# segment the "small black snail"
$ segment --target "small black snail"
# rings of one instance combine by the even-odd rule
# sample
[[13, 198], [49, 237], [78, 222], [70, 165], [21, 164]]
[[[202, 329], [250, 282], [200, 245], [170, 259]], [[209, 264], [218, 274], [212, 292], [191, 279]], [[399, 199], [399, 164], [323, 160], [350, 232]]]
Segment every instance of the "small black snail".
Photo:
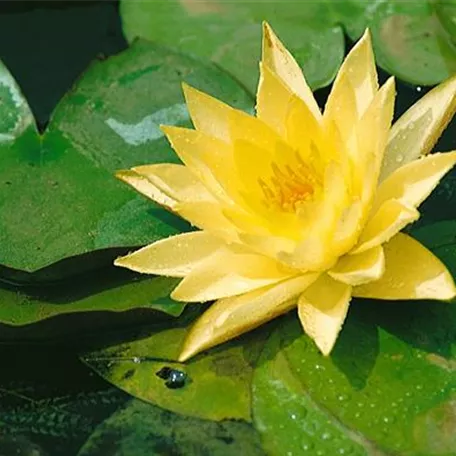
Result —
[[171, 389], [175, 389], [182, 388], [185, 384], [187, 379], [187, 375], [185, 372], [166, 366], [157, 371], [156, 374], [157, 376], [165, 380], [165, 386]]

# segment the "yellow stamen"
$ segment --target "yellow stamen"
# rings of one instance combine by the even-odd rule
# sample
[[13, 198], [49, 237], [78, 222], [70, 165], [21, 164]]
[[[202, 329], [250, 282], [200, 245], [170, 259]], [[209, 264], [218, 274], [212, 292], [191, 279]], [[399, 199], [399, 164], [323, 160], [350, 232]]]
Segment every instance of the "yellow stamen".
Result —
[[296, 212], [299, 204], [310, 200], [313, 196], [315, 192], [315, 187], [320, 184], [319, 180], [315, 172], [309, 165], [305, 163], [300, 155], [296, 151], [296, 165], [293, 169], [288, 163], [282, 170], [276, 162], [271, 163], [272, 173], [268, 180], [259, 178], [258, 183], [263, 193], [264, 197], [263, 203], [266, 207], [286, 212]]

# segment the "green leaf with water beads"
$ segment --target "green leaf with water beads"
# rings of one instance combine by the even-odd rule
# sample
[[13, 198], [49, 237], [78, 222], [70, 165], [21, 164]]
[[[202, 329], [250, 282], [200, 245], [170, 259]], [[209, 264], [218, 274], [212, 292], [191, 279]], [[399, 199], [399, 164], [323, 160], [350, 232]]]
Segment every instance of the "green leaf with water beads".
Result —
[[[106, 249], [137, 246], [189, 229], [187, 225], [141, 197], [113, 176], [116, 170], [146, 163], [178, 161], [158, 127], [160, 123], [189, 125], [188, 114], [184, 104], [181, 86], [183, 80], [241, 108], [250, 109], [253, 102], [237, 82], [215, 67], [152, 43], [139, 40], [127, 50], [112, 58], [95, 63], [58, 105], [44, 134], [37, 132], [31, 112], [8, 70], [0, 64], [0, 94], [3, 100], [0, 110], [0, 262], [2, 276], [27, 281], [29, 276], [20, 277], [20, 271], [34, 272], [63, 259]], [[55, 269], [52, 277], [74, 274], [75, 270], [68, 262]], [[78, 262], [78, 269], [89, 269], [100, 266], [99, 262], [88, 260]], [[102, 260], [109, 264], [118, 255], [118, 251], [110, 251]]]
[[[214, 420], [239, 419], [251, 421], [251, 393], [250, 388], [254, 365], [269, 330], [267, 326], [236, 341], [225, 344], [196, 357], [184, 364], [176, 361], [184, 339], [194, 319], [194, 315], [185, 315], [170, 325], [154, 328], [143, 334], [135, 334], [134, 339], [83, 355], [82, 360], [111, 383], [136, 397], [172, 411], [185, 415]], [[155, 374], [165, 367], [169, 367], [184, 372], [187, 377], [187, 382], [181, 389], [168, 389], [164, 379]], [[201, 313], [195, 308], [192, 313]]]

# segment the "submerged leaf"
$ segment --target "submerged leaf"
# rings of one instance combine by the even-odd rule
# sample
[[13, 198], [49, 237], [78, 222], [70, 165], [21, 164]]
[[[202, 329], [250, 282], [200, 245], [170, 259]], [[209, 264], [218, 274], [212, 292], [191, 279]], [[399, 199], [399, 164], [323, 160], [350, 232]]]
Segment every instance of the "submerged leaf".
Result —
[[[84, 354], [81, 359], [104, 378], [111, 383], [136, 397], [181, 414], [213, 420], [234, 419], [251, 420], [251, 403], [250, 386], [254, 365], [268, 332], [266, 328], [248, 335], [237, 342], [226, 344], [186, 363], [178, 363], [177, 359], [184, 339], [189, 330], [189, 318], [184, 316], [174, 324], [151, 329], [148, 333], [137, 335], [133, 341], [112, 345], [107, 348]], [[178, 389], [170, 388], [163, 370], [173, 369], [185, 373], [185, 380]]]
[[119, 312], [140, 308], [158, 311], [173, 316], [179, 316], [186, 305], [170, 300], [169, 294], [176, 284], [176, 279], [159, 277], [143, 278], [135, 274], [126, 274], [117, 270], [99, 271], [95, 277], [79, 277], [79, 284], [66, 283], [43, 286], [17, 287], [0, 284], [0, 323], [15, 326], [25, 325], [60, 315], [87, 312]]

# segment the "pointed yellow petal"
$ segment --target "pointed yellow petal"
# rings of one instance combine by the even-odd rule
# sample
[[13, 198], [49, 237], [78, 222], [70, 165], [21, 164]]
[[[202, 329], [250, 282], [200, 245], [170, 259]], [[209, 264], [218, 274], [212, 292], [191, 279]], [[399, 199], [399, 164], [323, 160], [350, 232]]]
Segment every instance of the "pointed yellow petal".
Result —
[[239, 238], [241, 242], [256, 252], [274, 258], [279, 258], [280, 254], [293, 252], [296, 247], [296, 242], [286, 238], [267, 235], [259, 235], [247, 233], [240, 233]]
[[238, 239], [237, 235], [237, 231], [235, 227], [227, 218], [223, 213], [223, 208], [219, 203], [206, 202], [184, 203], [179, 203], [174, 206], [174, 210], [183, 218], [198, 228], [209, 232], [215, 236], [222, 238], [226, 241], [235, 241]]
[[229, 115], [233, 108], [211, 96], [200, 91], [184, 83], [183, 88], [185, 99], [193, 123], [196, 129], [201, 131], [208, 135], [224, 141], [229, 142], [230, 138], [229, 125]]
[[371, 249], [359, 254], [343, 256], [337, 263], [328, 273], [332, 278], [336, 280], [352, 286], [364, 284], [378, 279], [383, 275], [385, 266], [383, 248], [380, 246], [376, 246]]
[[256, 117], [254, 117], [240, 111], [233, 110], [229, 117], [231, 141], [235, 142], [239, 140], [247, 141], [264, 150], [267, 152], [272, 154], [275, 148], [277, 142], [280, 138], [273, 129]]
[[263, 22], [262, 62], [276, 74], [289, 89], [303, 100], [316, 119], [321, 119], [321, 113], [313, 95], [304, 77], [300, 67], [291, 54], [280, 41], [267, 23]]
[[397, 169], [388, 176], [380, 185], [377, 191], [375, 203], [376, 208], [388, 199], [396, 199], [412, 207], [418, 207], [425, 200], [438, 184], [440, 180], [456, 163], [456, 151], [445, 153], [436, 153], [411, 162]]
[[293, 97], [293, 93], [284, 84], [266, 65], [260, 63], [260, 78], [257, 95], [257, 117], [272, 128], [277, 134], [283, 138], [287, 137], [286, 126], [286, 119], [290, 102]]
[[182, 165], [172, 164], [155, 164], [153, 165], [145, 165], [132, 168], [132, 171], [148, 179], [149, 182], [162, 192], [178, 202], [183, 201], [193, 202], [204, 201], [215, 201], [213, 196], [209, 193], [207, 189], [191, 171], [186, 167]]
[[184, 278], [171, 294], [172, 298], [180, 301], [193, 302], [204, 302], [242, 294], [283, 280], [297, 274], [296, 271], [286, 268], [270, 258], [252, 253], [238, 252], [232, 249], [226, 248], [217, 251], [211, 256], [205, 259]]
[[191, 171], [214, 195], [223, 200], [235, 197], [237, 193], [238, 183], [235, 172], [231, 145], [210, 136], [200, 131], [171, 126], [161, 126], [162, 130], [166, 136], [179, 157]]
[[338, 102], [345, 99], [344, 94], [348, 84], [353, 89], [356, 101], [356, 110], [360, 119], [372, 101], [378, 89], [378, 85], [377, 76], [370, 34], [367, 30], [362, 37], [348, 54], [338, 72], [326, 106], [325, 110], [335, 111], [339, 109], [343, 113], [345, 107]]
[[359, 239], [358, 244], [351, 252], [353, 254], [364, 252], [386, 242], [394, 236], [407, 225], [415, 221], [419, 218], [419, 213], [414, 207], [408, 206], [397, 200], [389, 200], [382, 204], [375, 214], [371, 218], [366, 225]]
[[450, 79], [442, 83], [428, 93], [407, 111], [400, 118], [393, 126], [391, 130], [380, 179], [384, 179], [396, 169], [430, 152], [456, 111], [456, 75]]
[[433, 254], [421, 244], [406, 234], [400, 233], [384, 245], [385, 259], [385, 273], [378, 281], [353, 288], [353, 295], [359, 297], [390, 300], [426, 299], [448, 300], [456, 296], [456, 289], [451, 275], [443, 263]]
[[196, 323], [191, 330], [186, 339], [179, 358], [181, 362], [185, 361], [196, 354], [202, 351], [229, 340], [257, 327], [290, 310], [295, 307], [298, 295], [309, 286], [319, 276], [315, 274], [307, 274], [236, 297], [219, 300], [208, 309]]
[[319, 123], [307, 105], [300, 99], [296, 96], [292, 96], [289, 103], [286, 121], [286, 131], [288, 144], [294, 149], [305, 151], [310, 148], [312, 141], [324, 151], [326, 144], [322, 145], [322, 131]]
[[324, 355], [329, 355], [334, 345], [347, 314], [351, 297], [351, 286], [335, 281], [325, 273], [303, 293], [299, 299], [298, 304], [298, 312], [300, 320], [304, 330], [315, 342], [317, 346]]
[[145, 177], [131, 170], [123, 170], [116, 172], [116, 177], [131, 186], [140, 193], [161, 205], [171, 209], [178, 203], [175, 199], [152, 183]]
[[198, 231], [178, 235], [158, 241], [152, 244], [125, 256], [115, 259], [114, 265], [124, 267], [142, 273], [168, 276], [173, 277], [184, 277], [190, 273], [200, 262], [213, 253], [222, 246], [222, 242], [210, 234], [203, 231]]
[[373, 101], [357, 126], [357, 142], [360, 148], [359, 153], [354, 163], [358, 179], [364, 183], [361, 195], [361, 199], [366, 209], [370, 208], [377, 187], [378, 179], [384, 154], [389, 131], [394, 111], [395, 85], [394, 78], [390, 77], [387, 81], [380, 89], [376, 95]]

